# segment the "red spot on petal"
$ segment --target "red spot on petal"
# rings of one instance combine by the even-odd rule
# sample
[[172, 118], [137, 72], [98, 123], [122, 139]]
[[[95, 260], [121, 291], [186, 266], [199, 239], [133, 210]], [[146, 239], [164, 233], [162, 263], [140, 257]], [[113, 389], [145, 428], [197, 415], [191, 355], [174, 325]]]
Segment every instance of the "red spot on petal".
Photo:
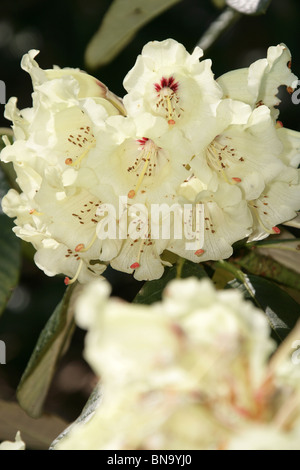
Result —
[[140, 267], [140, 264], [137, 262], [133, 263], [130, 267], [132, 269], [136, 269]]
[[204, 250], [202, 249], [200, 249], [196, 251], [195, 254], [197, 256], [202, 256], [200, 255], [204, 254]]
[[135, 192], [134, 190], [130, 190], [128, 193], [128, 197], [129, 199], [133, 199], [134, 198], [136, 193]]
[[65, 161], [65, 164], [68, 165], [72, 165], [73, 161], [71, 158], [67, 158]]
[[69, 277], [65, 277], [64, 282], [65, 285], [68, 286], [70, 282], [70, 278]]
[[157, 92], [159, 92], [164, 88], [169, 88], [175, 93], [178, 91], [179, 83], [174, 80], [176, 79], [172, 76], [168, 78], [164, 77], [161, 78], [160, 83], [156, 83], [155, 82], [154, 87]]
[[281, 232], [281, 230], [277, 227], [272, 227], [273, 232], [276, 234], [280, 234]]
[[81, 243], [82, 244], [78, 244], [75, 248], [75, 252], [79, 252], [83, 250], [81, 249], [84, 249], [85, 245]]
[[29, 209], [29, 214], [32, 215], [35, 211], [35, 209], [31, 209], [30, 211]]
[[242, 181], [241, 178], [235, 177], [234, 177], [231, 179], [237, 183], [240, 183]]
[[141, 138], [143, 139], [138, 139], [137, 142], [141, 144], [143, 147], [149, 139], [145, 137]]
[[171, 125], [175, 125], [176, 123], [173, 119], [169, 119], [171, 120], [168, 120], [168, 124]]

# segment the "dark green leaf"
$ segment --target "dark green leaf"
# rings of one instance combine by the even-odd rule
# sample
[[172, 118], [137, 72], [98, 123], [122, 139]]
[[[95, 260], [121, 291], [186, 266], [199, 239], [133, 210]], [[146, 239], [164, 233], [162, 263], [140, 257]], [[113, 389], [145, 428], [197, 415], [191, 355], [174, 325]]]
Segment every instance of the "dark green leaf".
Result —
[[[21, 260], [21, 250], [20, 248], [21, 244], [19, 239], [15, 235], [12, 230], [14, 223], [9, 217], [2, 213], [0, 208], [0, 314], [2, 313], [12, 292], [13, 288], [17, 285], [20, 270]], [[6, 194], [9, 189], [9, 186], [3, 173], [0, 167], [0, 200]]]
[[4, 214], [0, 214], [0, 315], [4, 310], [12, 292], [18, 281], [21, 263], [20, 248], [21, 245], [19, 240], [12, 231], [14, 225], [12, 220]]
[[138, 30], [148, 22], [181, 0], [152, 0], [147, 2], [139, 0], [114, 0], [108, 10], [99, 29], [89, 43], [86, 51], [85, 58], [88, 67], [93, 68], [99, 67], [109, 62], [131, 41]]
[[68, 346], [70, 340], [74, 329], [74, 301], [76, 300], [77, 294], [81, 289], [81, 285], [71, 285], [67, 289], [62, 301], [58, 305], [42, 332], [26, 369], [23, 375], [17, 391], [17, 397], [22, 408], [31, 416], [35, 418], [39, 417], [42, 412], [44, 402], [58, 362]]
[[252, 251], [242, 258], [238, 260], [238, 264], [249, 272], [256, 275], [265, 277], [275, 281], [286, 286], [296, 289], [300, 290], [300, 278], [299, 273], [296, 272], [283, 266], [279, 263], [271, 258], [257, 253], [254, 251]]
[[239, 12], [244, 14], [251, 15], [258, 15], [262, 14], [266, 12], [271, 2], [271, 0], [226, 0], [227, 5]]
[[[161, 300], [163, 291], [167, 284], [173, 279], [177, 278], [177, 266], [175, 266], [166, 269], [164, 274], [161, 279], [146, 282], [140, 291], [137, 295], [133, 302], [136, 303], [145, 304], [149, 305], [160, 300]], [[185, 261], [182, 267], [180, 276], [181, 278], [196, 277], [200, 279], [207, 276], [205, 271], [202, 265], [193, 263], [189, 261]]]
[[295, 326], [300, 317], [300, 305], [279, 287], [275, 284], [263, 278], [250, 274], [245, 276], [245, 282], [236, 279], [230, 282], [227, 287], [232, 288], [237, 288], [242, 291], [245, 297], [251, 300], [266, 313], [271, 326], [277, 337], [281, 341], [283, 341]]

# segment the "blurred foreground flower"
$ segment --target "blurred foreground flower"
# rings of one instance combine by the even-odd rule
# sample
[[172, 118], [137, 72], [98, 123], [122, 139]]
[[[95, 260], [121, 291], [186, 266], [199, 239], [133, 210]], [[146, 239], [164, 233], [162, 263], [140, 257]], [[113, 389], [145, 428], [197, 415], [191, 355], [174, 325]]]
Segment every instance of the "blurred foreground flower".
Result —
[[281, 448], [300, 449], [300, 410], [299, 371], [287, 358], [274, 368], [270, 367], [269, 358], [275, 349], [275, 344], [269, 337], [269, 325], [264, 314], [243, 299], [238, 291], [216, 291], [210, 281], [191, 279], [172, 281], [164, 291], [163, 300], [151, 306], [130, 305], [117, 299], [107, 299], [110, 291], [108, 284], [104, 281], [87, 286], [77, 305], [77, 323], [88, 330], [86, 340], [85, 357], [101, 380], [103, 400], [87, 423], [76, 424], [57, 445], [57, 449], [191, 449], [266, 449]]

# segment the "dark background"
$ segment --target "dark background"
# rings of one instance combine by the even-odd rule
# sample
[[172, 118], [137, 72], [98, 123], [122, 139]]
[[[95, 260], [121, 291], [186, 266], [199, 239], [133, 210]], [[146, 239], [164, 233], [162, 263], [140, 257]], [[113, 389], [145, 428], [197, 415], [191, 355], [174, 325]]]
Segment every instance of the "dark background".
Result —
[[[31, 84], [29, 76], [19, 68], [22, 54], [33, 48], [41, 50], [37, 60], [42, 68], [50, 68], [54, 64], [64, 67], [78, 67], [86, 70], [83, 57], [87, 44], [99, 25], [104, 14], [111, 3], [109, 0], [0, 0], [0, 80], [5, 81], [7, 97], [17, 96], [20, 108], [31, 106]], [[0, 320], [0, 338], [9, 346], [7, 350], [7, 365], [0, 365], [0, 399], [14, 400], [15, 390], [41, 330], [65, 291], [62, 277], [49, 278], [36, 268], [32, 261], [30, 250], [23, 248], [24, 253], [20, 285], [16, 290], [5, 313]], [[213, 69], [216, 77], [232, 69], [248, 66], [256, 59], [264, 57], [269, 46], [284, 42], [292, 52], [294, 74], [300, 75], [299, 25], [300, 17], [300, 0], [273, 0], [267, 14], [259, 17], [244, 17], [218, 40], [205, 56], [213, 59]], [[110, 64], [91, 73], [105, 83], [113, 91], [121, 97], [124, 93], [121, 81], [134, 63], [144, 44], [151, 40], [161, 40], [171, 37], [183, 43], [190, 52], [211, 23], [220, 13], [210, 0], [183, 0], [143, 28], [121, 54]], [[77, 330], [69, 350], [58, 370], [46, 406], [46, 411], [55, 413], [70, 421], [76, 418], [95, 384], [95, 378], [82, 358], [83, 332]], [[109, 271], [108, 276], [114, 287], [114, 293], [130, 301], [142, 285], [132, 280], [131, 276]], [[299, 110], [286, 94], [281, 109], [281, 119], [286, 127], [300, 130]], [[3, 117], [4, 105], [0, 105], [0, 127], [10, 125]]]

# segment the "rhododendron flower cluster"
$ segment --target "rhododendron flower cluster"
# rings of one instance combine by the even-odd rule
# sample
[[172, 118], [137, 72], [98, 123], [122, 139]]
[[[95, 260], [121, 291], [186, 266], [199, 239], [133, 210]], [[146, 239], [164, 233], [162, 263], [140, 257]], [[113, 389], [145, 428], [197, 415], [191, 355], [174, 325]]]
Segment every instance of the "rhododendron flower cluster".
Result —
[[[76, 69], [40, 69], [35, 59], [37, 51], [31, 51], [23, 57], [22, 66], [31, 76], [34, 90], [32, 107], [19, 111], [16, 105], [16, 98], [11, 98], [6, 107], [6, 117], [13, 122], [14, 141], [1, 151], [2, 162], [13, 162], [21, 192], [11, 189], [1, 202], [4, 212], [15, 219], [15, 234], [36, 248], [35, 262], [48, 276], [64, 273], [66, 285], [77, 280], [84, 283], [100, 276], [109, 264], [116, 270], [134, 274], [137, 280], [159, 279], [168, 263], [162, 253], [171, 252], [195, 262], [228, 258], [232, 253], [232, 245], [240, 239], [258, 240], [280, 231], [277, 225], [293, 218], [300, 207], [299, 163], [300, 159], [300, 134], [287, 129], [278, 121], [278, 88], [284, 84], [290, 93], [296, 78], [290, 70], [291, 54], [283, 44], [270, 48], [266, 59], [259, 60], [246, 69], [229, 72], [215, 81], [209, 59], [201, 60], [203, 52], [197, 47], [191, 55], [175, 40], [148, 43], [123, 82], [127, 93], [122, 100], [95, 78]], [[153, 205], [163, 206], [169, 210], [170, 236], [161, 235], [166, 218], [159, 213], [154, 231]], [[176, 237], [173, 231], [181, 225], [183, 235]], [[185, 207], [189, 207], [188, 218], [184, 214]], [[195, 240], [191, 245], [191, 233]]]
[[106, 281], [99, 281], [86, 286], [78, 301], [76, 319], [78, 325], [88, 330], [85, 348], [85, 357], [97, 375], [101, 377], [101, 402], [88, 420], [72, 426], [65, 437], [56, 444], [57, 449], [111, 450], [154, 449], [172, 450], [179, 449], [265, 449], [300, 449], [299, 369], [292, 365], [290, 359], [284, 356], [271, 365], [269, 359], [277, 346], [270, 338], [270, 330], [267, 317], [249, 302], [244, 300], [241, 293], [234, 290], [216, 291], [211, 281], [190, 278], [185, 280], [174, 280], [166, 286], [162, 301], [150, 306], [126, 303], [114, 298], [107, 300], [111, 289]]

